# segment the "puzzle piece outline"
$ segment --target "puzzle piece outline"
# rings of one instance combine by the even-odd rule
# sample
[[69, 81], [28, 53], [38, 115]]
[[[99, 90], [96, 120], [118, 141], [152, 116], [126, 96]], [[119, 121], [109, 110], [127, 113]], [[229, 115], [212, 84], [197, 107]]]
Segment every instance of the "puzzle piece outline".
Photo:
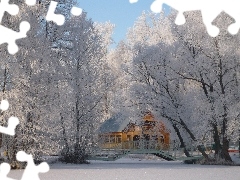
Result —
[[16, 156], [17, 160], [21, 162], [27, 162], [27, 165], [24, 172], [23, 173], [21, 180], [40, 180], [39, 175], [39, 173], [45, 173], [49, 171], [49, 165], [45, 162], [43, 162], [36, 166], [34, 162], [33, 158], [31, 154], [28, 154], [23, 151], [19, 151]]
[[[2, 133], [13, 136], [15, 135], [15, 131], [16, 127], [19, 123], [19, 121], [17, 117], [12, 116], [12, 118], [11, 116], [8, 120], [8, 126], [6, 127], [0, 126], [0, 133]], [[6, 100], [2, 100], [1, 103], [0, 108], [2, 111], [6, 111], [8, 109], [9, 105], [8, 101]]]
[[[16, 156], [16, 159], [21, 162], [27, 162], [27, 165], [24, 172], [23, 173], [21, 180], [40, 180], [39, 175], [39, 173], [45, 173], [49, 171], [49, 165], [45, 162], [43, 162], [36, 166], [34, 162], [33, 158], [31, 154], [28, 154], [23, 151], [19, 151]], [[10, 117], [8, 121], [8, 128], [0, 126], [0, 133], [2, 133], [10, 135], [14, 135], [16, 126], [19, 124], [19, 121], [17, 117]], [[9, 173], [11, 168], [9, 164], [7, 163], [3, 163], [1, 164], [0, 165], [0, 176], [1, 180], [17, 180], [7, 177], [7, 176]], [[7, 100], [2, 100], [1, 102], [0, 109], [8, 110], [9, 104]]]
[[9, 173], [11, 168], [9, 164], [7, 163], [1, 163], [0, 166], [0, 179], [3, 180], [17, 180], [15, 179], [14, 179], [7, 177], [8, 173]]
[[2, 19], [5, 12], [7, 12], [11, 15], [17, 15], [19, 11], [19, 7], [17, 5], [13, 4], [9, 4], [9, 1], [11, 0], [1, 0], [0, 5], [0, 24], [2, 21]]
[[[4, 127], [0, 126], [0, 133], [3, 133], [9, 135], [13, 135], [11, 136], [15, 135], [15, 131], [16, 127], [19, 123], [19, 122], [18, 118], [12, 116], [12, 117], [9, 118], [8, 123], [8, 127]], [[14, 179], [7, 177], [8, 173], [9, 173], [11, 168], [9, 164], [7, 163], [1, 163], [0, 166], [0, 179], [3, 180], [17, 180], [15, 179]], [[1, 103], [0, 108], [2, 111], [6, 111], [9, 107], [9, 104], [7, 100], [2, 100]]]
[[13, 116], [9, 118], [8, 121], [8, 126], [6, 127], [0, 126], [0, 133], [2, 133], [13, 136], [15, 135], [15, 130], [17, 126], [19, 123], [19, 121], [17, 117], [13, 117]]
[[29, 6], [34, 6], [36, 4], [36, 0], [25, 0], [25, 3]]
[[[28, 154], [23, 151], [19, 151], [16, 156], [17, 160], [21, 162], [27, 162], [27, 165], [22, 175], [22, 176], [21, 180], [40, 180], [39, 175], [39, 173], [47, 173], [50, 169], [49, 165], [45, 162], [40, 163], [39, 165], [35, 165], [33, 158], [31, 154]], [[9, 173], [11, 168], [9, 164], [7, 163], [3, 163], [1, 164], [0, 165], [0, 176], [1, 180], [17, 180], [7, 177], [7, 176]]]
[[8, 43], [8, 51], [10, 54], [14, 54], [17, 53], [19, 48], [18, 47], [16, 43], [16, 39], [17, 40], [27, 37], [27, 33], [30, 29], [30, 24], [26, 21], [22, 21], [20, 24], [20, 32], [13, 31], [13, 30], [1, 25], [0, 26], [0, 44]]
[[[28, 35], [25, 34], [30, 30], [30, 25], [28, 22], [24, 21], [22, 21], [19, 28], [20, 30], [20, 32], [13, 31], [13, 30], [1, 25], [0, 26], [0, 44], [8, 43], [8, 51], [10, 54], [14, 54], [18, 51], [18, 47], [16, 43], [16, 40], [24, 38]], [[5, 12], [7, 12], [11, 15], [17, 15], [19, 12], [19, 8], [17, 5], [13, 4], [9, 4], [9, 1], [11, 0], [2, 0], [0, 3], [0, 24], [2, 21], [2, 19]], [[36, 3], [35, 0], [26, 0], [27, 5], [28, 4], [32, 4]]]
[[[216, 37], [219, 33], [220, 32], [219, 28], [212, 24], [214, 20], [220, 13], [224, 11], [225, 12], [233, 18], [235, 19], [235, 22], [228, 26], [228, 32], [233, 35], [237, 34], [239, 32], [240, 26], [240, 11], [236, 8], [240, 7], [240, 1], [238, 0], [232, 0], [231, 2], [214, 0], [209, 1], [191, 0], [181, 0], [183, 1], [175, 0], [154, 0], [150, 8], [154, 13], [160, 13], [162, 10], [162, 4], [166, 4], [173, 8], [177, 10], [178, 12], [175, 22], [178, 25], [183, 25], [186, 21], [185, 17], [183, 14], [184, 12], [189, 11], [199, 10], [202, 12], [202, 16], [203, 22], [206, 28], [209, 35], [213, 37]], [[138, 2], [138, 0], [129, 0], [130, 3], [134, 3]]]
[[138, 0], [129, 0], [130, 3], [134, 3], [138, 2]]
[[3, 112], [4, 111], [8, 110], [9, 106], [9, 104], [7, 100], [2, 100], [0, 106], [0, 108]]
[[[30, 29], [30, 25], [27, 21], [22, 21], [20, 24], [20, 32], [13, 31], [13, 30], [1, 25], [2, 19], [5, 12], [7, 12], [11, 15], [17, 15], [19, 12], [19, 7], [15, 4], [9, 4], [9, 0], [2, 0], [0, 3], [0, 45], [6, 43], [8, 44], [8, 52], [13, 55], [18, 52], [19, 49], [15, 41], [27, 37], [27, 33]], [[63, 25], [65, 21], [65, 17], [61, 14], [56, 14], [54, 13], [56, 9], [58, 2], [54, 1], [51, 1], [50, 4], [46, 17], [46, 20], [55, 22], [59, 26]], [[77, 7], [72, 7], [71, 12], [72, 15], [76, 16], [80, 16], [82, 13], [82, 9]], [[36, 0], [25, 0], [25, 3], [30, 6], [32, 6], [36, 4]]]
[[[65, 19], [64, 15], [60, 14], [55, 14], [55, 11], [57, 7], [58, 3], [59, 2], [54, 1], [51, 1], [49, 7], [46, 17], [47, 22], [48, 21], [52, 21], [55, 22], [58, 26], [62, 26], [64, 24], [65, 20]], [[75, 16], [80, 16], [82, 13], [82, 9], [74, 6], [74, 7], [71, 8], [71, 14]]]
[[64, 24], [65, 18], [62, 14], [55, 14], [55, 11], [57, 7], [58, 2], [54, 1], [51, 1], [50, 4], [46, 17], [47, 22], [48, 21], [52, 21], [56, 23], [56, 24], [60, 26]]

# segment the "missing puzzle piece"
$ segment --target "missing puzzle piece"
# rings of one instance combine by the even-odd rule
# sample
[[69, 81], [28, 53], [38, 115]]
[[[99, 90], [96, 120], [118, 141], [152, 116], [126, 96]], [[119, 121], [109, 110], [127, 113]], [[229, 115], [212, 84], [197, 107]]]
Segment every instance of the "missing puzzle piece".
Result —
[[[218, 27], [214, 26], [212, 23], [217, 16], [222, 12], [224, 11], [225, 12], [233, 18], [235, 19], [235, 23], [231, 24], [228, 28], [228, 32], [233, 35], [237, 34], [239, 32], [240, 24], [240, 12], [238, 8], [240, 7], [240, 1], [238, 0], [226, 1], [210, 0], [212, 1], [188, 0], [154, 0], [154, 1], [151, 5], [151, 10], [156, 13], [160, 13], [162, 10], [162, 4], [166, 4], [177, 10], [178, 12], [175, 22], [178, 25], [183, 25], [186, 21], [184, 16], [183, 13], [187, 11], [190, 11], [201, 10], [202, 14], [203, 23], [205, 24], [207, 31], [210, 36], [215, 37], [219, 34], [220, 31]], [[134, 3], [138, 2], [138, 0], [129, 0], [130, 3]]]
[[26, 0], [26, 4], [30, 6], [32, 6], [36, 4], [36, 0]]
[[[56, 23], [56, 24], [60, 26], [64, 24], [65, 20], [65, 17], [63, 15], [59, 14], [55, 14], [55, 11], [57, 7], [58, 2], [54, 1], [51, 1], [46, 17], [47, 22], [48, 21], [52, 21]], [[72, 15], [76, 16], [80, 16], [82, 13], [82, 9], [77, 7], [72, 7], [71, 12]]]
[[0, 180], [16, 180], [8, 177], [7, 176], [7, 175], [10, 171], [11, 167], [10, 166], [8, 163], [2, 163], [0, 166]]
[[19, 123], [19, 121], [17, 117], [10, 117], [8, 121], [8, 127], [4, 127], [0, 126], [0, 133], [4, 133], [5, 134], [14, 136], [15, 135], [15, 131], [16, 127]]
[[158, 13], [162, 11], [162, 6], [164, 3], [170, 6], [178, 11], [178, 13], [175, 22], [178, 25], [182, 25], [186, 22], [185, 18], [183, 14], [184, 12], [189, 11], [201, 10], [203, 22], [205, 25], [209, 35], [213, 37], [216, 37], [219, 33], [219, 28], [213, 25], [212, 24], [213, 20], [222, 12], [224, 8], [224, 4], [223, 2], [219, 2], [215, 0], [211, 1], [205, 2], [199, 0], [195, 1], [191, 0], [181, 0], [183, 1], [175, 0], [156, 0], [152, 3], [151, 8], [151, 10], [156, 13]]
[[[8, 28], [1, 25], [0, 26], [0, 44], [8, 43], [8, 51], [10, 54], [14, 54], [18, 51], [18, 47], [15, 42], [18, 39], [24, 38], [26, 37], [26, 33], [28, 32], [30, 28], [30, 24], [27, 22], [23, 21], [20, 25], [20, 32], [16, 32]], [[9, 4], [9, 1], [11, 0], [1, 0], [0, 5], [0, 24], [2, 21], [2, 19], [5, 12], [7, 12], [11, 15], [17, 15], [19, 12], [19, 8], [17, 5], [13, 4]], [[36, 0], [26, 0], [26, 4], [30, 6], [34, 5], [36, 4]]]
[[217, 1], [219, 0], [204, 1], [196, 0], [198, 1], [188, 0], [181, 0], [183, 1], [175, 0], [156, 0], [152, 3], [151, 8], [151, 10], [156, 13], [158, 13], [162, 11], [162, 7], [163, 3], [165, 3], [178, 11], [178, 14], [175, 22], [177, 25], [181, 25], [185, 23], [185, 18], [183, 14], [183, 12], [188, 11], [201, 10], [202, 14], [203, 23], [205, 24], [207, 31], [210, 36], [215, 37], [219, 34], [219, 28], [211, 24], [214, 20], [220, 13], [224, 11], [225, 12], [233, 18], [235, 19], [235, 23], [231, 24], [228, 28], [228, 32], [233, 35], [237, 34], [239, 30], [240, 26], [240, 12], [238, 8], [240, 7], [240, 1], [238, 0], [232, 0], [231, 2], [227, 1]]
[[20, 32], [12, 31], [14, 30], [5, 27], [1, 25], [0, 26], [0, 44], [7, 43], [8, 43], [8, 50], [10, 54], [15, 54], [18, 50], [18, 46], [17, 46], [15, 41], [18, 39], [21, 39], [27, 37], [27, 33], [30, 29], [30, 24], [28, 22], [24, 21], [20, 23]]
[[9, 106], [9, 104], [7, 100], [2, 100], [0, 106], [0, 108], [3, 112], [4, 111], [8, 110]]
[[31, 154], [28, 154], [23, 151], [19, 151], [16, 157], [18, 161], [23, 162], [27, 162], [27, 165], [24, 172], [21, 180], [40, 180], [38, 173], [45, 173], [49, 171], [49, 166], [46, 162], [42, 162], [42, 163], [36, 166], [34, 162], [33, 158]]
[[64, 16], [60, 14], [56, 14], [54, 13], [56, 9], [58, 2], [52, 1], [51, 1], [48, 11], [46, 18], [47, 21], [53, 21], [58, 25], [60, 26], [64, 24], [65, 18]]
[[138, 2], [138, 0], [129, 0], [130, 3], [134, 3]]
[[4, 13], [7, 12], [11, 15], [17, 15], [19, 11], [19, 7], [17, 5], [13, 4], [9, 4], [9, 1], [11, 0], [1, 0], [0, 5], [0, 23], [1, 23]]
[[80, 16], [82, 13], [82, 9], [77, 7], [72, 7], [71, 12], [72, 15], [76, 16]]

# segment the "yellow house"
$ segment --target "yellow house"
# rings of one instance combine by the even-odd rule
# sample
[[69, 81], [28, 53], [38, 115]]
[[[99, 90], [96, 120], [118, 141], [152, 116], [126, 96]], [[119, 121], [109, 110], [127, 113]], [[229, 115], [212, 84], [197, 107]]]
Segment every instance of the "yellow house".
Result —
[[129, 122], [122, 114], [118, 114], [105, 121], [101, 126], [99, 132], [99, 144], [101, 148], [106, 149], [112, 149], [116, 148], [123, 149], [133, 149], [144, 148], [151, 149], [149, 148], [160, 149], [168, 149], [170, 142], [170, 135], [169, 131], [165, 126], [163, 122], [156, 120], [152, 114], [149, 111], [138, 124]]

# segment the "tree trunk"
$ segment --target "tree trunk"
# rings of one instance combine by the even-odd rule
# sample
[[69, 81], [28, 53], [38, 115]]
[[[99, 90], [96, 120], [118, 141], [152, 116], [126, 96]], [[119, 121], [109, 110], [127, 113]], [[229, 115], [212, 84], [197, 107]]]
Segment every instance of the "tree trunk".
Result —
[[215, 149], [215, 156], [218, 156], [220, 151], [221, 151], [221, 147], [219, 133], [217, 127], [217, 125], [216, 124], [212, 124], [213, 128], [213, 135], [215, 146], [214, 151]]
[[69, 151], [69, 146], [68, 145], [66, 132], [64, 124], [64, 122], [63, 117], [61, 112], [60, 114], [60, 118], [61, 122], [60, 120], [62, 128], [62, 133], [65, 146], [66, 150]]
[[180, 141], [180, 147], [183, 148], [184, 148], [184, 154], [188, 157], [190, 157], [190, 155], [187, 149], [186, 150], [186, 146], [184, 142], [178, 127], [177, 128], [176, 124], [172, 124], [172, 125], [174, 129], [177, 134], [178, 137]]
[[221, 154], [221, 158], [225, 159], [224, 160], [232, 162], [232, 160], [230, 156], [228, 151], [229, 147], [229, 141], [225, 136], [223, 139], [223, 142]]
[[[191, 131], [187, 126], [183, 120], [181, 118], [180, 121], [181, 119], [181, 124], [183, 127], [187, 132], [190, 136], [193, 141], [196, 141], [196, 139], [194, 135]], [[208, 156], [202, 147], [203, 146], [198, 145], [197, 147], [198, 149], [204, 157], [205, 159], [209, 160], [209, 157]]]

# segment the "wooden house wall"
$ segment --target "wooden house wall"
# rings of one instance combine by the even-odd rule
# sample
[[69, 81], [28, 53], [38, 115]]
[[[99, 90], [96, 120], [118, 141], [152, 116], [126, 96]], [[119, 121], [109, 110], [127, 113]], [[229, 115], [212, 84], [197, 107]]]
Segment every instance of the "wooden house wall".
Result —
[[157, 126], [153, 128], [145, 129], [145, 130], [136, 125], [134, 128], [128, 129], [125, 128], [123, 132], [113, 132], [102, 134], [99, 136], [99, 140], [101, 148], [111, 149], [118, 148], [130, 149], [135, 147], [134, 142], [135, 141], [139, 140], [139, 138], [149, 137], [149, 139], [144, 140], [155, 141], [159, 144], [159, 149], [165, 149], [169, 148], [170, 140], [170, 133], [165, 130], [167, 129], [161, 128], [159, 130], [159, 126]]

